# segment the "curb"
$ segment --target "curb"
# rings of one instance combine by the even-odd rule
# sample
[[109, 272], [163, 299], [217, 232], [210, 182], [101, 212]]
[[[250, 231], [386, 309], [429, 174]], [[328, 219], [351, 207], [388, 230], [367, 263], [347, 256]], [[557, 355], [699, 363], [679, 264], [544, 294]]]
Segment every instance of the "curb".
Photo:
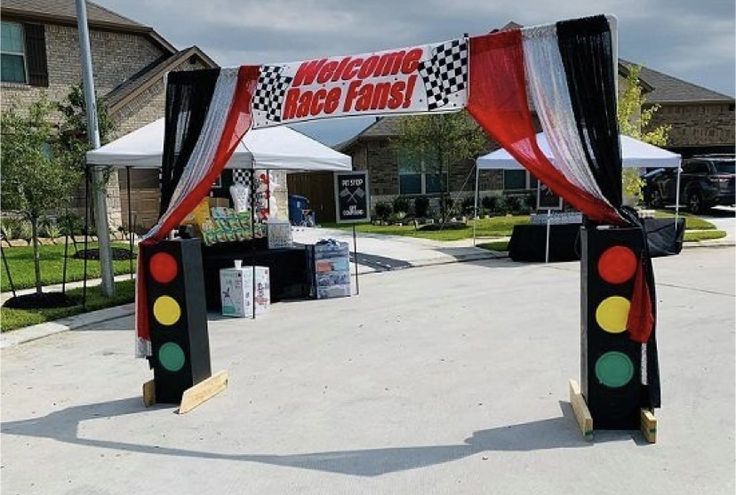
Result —
[[714, 240], [692, 241], [687, 241], [683, 242], [683, 248], [696, 248], [709, 247], [713, 248], [722, 247], [732, 247], [736, 246], [736, 241], [728, 239], [716, 239]]
[[134, 304], [128, 302], [128, 304], [107, 308], [34, 325], [17, 329], [0, 334], [0, 349], [4, 349], [14, 347], [35, 340], [63, 332], [76, 329], [81, 327], [131, 315], [134, 313]]

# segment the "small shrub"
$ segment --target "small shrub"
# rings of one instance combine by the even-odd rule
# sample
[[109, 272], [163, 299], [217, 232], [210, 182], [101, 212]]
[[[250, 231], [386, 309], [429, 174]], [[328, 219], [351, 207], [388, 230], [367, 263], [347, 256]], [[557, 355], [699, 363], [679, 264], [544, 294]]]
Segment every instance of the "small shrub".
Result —
[[397, 211], [399, 212], [395, 212], [389, 216], [389, 222], [391, 223], [395, 223], [402, 222], [407, 218], [407, 214], [406, 213], [402, 211]]
[[485, 209], [491, 213], [495, 212], [497, 204], [499, 197], [497, 196], [484, 196], [481, 200], [481, 206]]
[[475, 198], [472, 196], [468, 196], [463, 199], [461, 204], [462, 206], [462, 213], [469, 215], [474, 215], [475, 203]]
[[1, 227], [3, 235], [7, 240], [21, 239], [25, 228], [27, 227], [28, 231], [30, 231], [30, 225], [25, 226], [23, 225], [28, 223], [24, 220], [19, 218], [8, 217], [2, 219]]
[[507, 206], [507, 212], [512, 214], [516, 214], [520, 212], [522, 204], [522, 198], [519, 196], [509, 196], [506, 198]]
[[406, 214], [410, 213], [410, 202], [408, 198], [399, 196], [393, 200], [393, 211], [397, 213], [402, 212]]
[[31, 242], [33, 236], [32, 231], [32, 227], [29, 221], [22, 221], [20, 225], [19, 233], [18, 238], [26, 241]]
[[377, 218], [384, 221], [388, 219], [393, 212], [393, 208], [391, 204], [387, 202], [378, 202], [375, 207], [375, 213]]
[[57, 221], [61, 235], [69, 235], [71, 236], [83, 234], [84, 226], [82, 218], [78, 215], [72, 212], [68, 212], [57, 217]]
[[439, 210], [441, 215], [443, 210], [442, 206], [444, 203], [444, 210], [446, 218], [450, 218], [456, 213], [454, 207], [455, 202], [449, 195], [448, 196], [444, 196], [440, 198], [440, 208]]
[[537, 201], [537, 195], [533, 193], [530, 193], [526, 195], [525, 194], [524, 201], [525, 202], [529, 212], [530, 212], [536, 209]]
[[506, 198], [502, 197], [497, 197], [496, 200], [495, 207], [492, 211], [492, 214], [498, 216], [506, 215], [509, 211], [509, 207]]
[[418, 196], [414, 201], [414, 210], [416, 218], [425, 218], [429, 216], [430, 202], [428, 197], [424, 196]]
[[54, 219], [48, 218], [44, 218], [41, 223], [40, 228], [40, 236], [54, 239], [61, 236], [61, 230], [57, 223]]

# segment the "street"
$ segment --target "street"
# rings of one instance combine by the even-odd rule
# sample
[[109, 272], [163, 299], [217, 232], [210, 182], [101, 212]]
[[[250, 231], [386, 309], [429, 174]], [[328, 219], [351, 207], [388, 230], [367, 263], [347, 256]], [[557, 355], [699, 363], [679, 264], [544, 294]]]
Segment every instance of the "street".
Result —
[[680, 256], [655, 259], [659, 318], [658, 331], [663, 398], [656, 445], [645, 444], [638, 432], [596, 432], [593, 443], [583, 441], [567, 401], [567, 379], [579, 377], [579, 263], [521, 264], [505, 259], [480, 260], [367, 274], [360, 279], [360, 296], [344, 299], [279, 303], [259, 320], [223, 319], [211, 314], [209, 328], [213, 371], [228, 369], [231, 378], [227, 391], [181, 417], [169, 406], [142, 407], [141, 384], [153, 377], [145, 361], [134, 359], [133, 318], [125, 317], [2, 350], [2, 493], [7, 494], [129, 494], [133, 493], [228, 494], [313, 493], [485, 494], [558, 493], [572, 494], [685, 493], [730, 494], [734, 492], [734, 247], [686, 249]]

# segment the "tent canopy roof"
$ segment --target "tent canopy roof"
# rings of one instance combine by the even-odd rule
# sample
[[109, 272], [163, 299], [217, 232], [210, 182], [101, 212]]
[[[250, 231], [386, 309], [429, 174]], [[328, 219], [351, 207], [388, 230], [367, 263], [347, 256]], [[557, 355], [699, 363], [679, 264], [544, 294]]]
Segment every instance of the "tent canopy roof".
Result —
[[[352, 169], [351, 158], [328, 147], [296, 131], [284, 126], [249, 131], [239, 144], [226, 168], [247, 169], [253, 168], [304, 171], [343, 171]], [[87, 163], [91, 165], [107, 165], [117, 167], [160, 168], [162, 161], [164, 134], [164, 119], [159, 119], [95, 150], [87, 152]]]
[[[679, 167], [681, 160], [680, 155], [621, 134], [620, 138], [623, 162], [623, 166], [629, 168], [672, 168]], [[505, 149], [500, 149], [477, 158], [476, 162], [479, 169], [524, 169]], [[544, 133], [540, 131], [537, 135], [537, 142], [541, 150], [550, 160], [554, 160], [552, 153]]]

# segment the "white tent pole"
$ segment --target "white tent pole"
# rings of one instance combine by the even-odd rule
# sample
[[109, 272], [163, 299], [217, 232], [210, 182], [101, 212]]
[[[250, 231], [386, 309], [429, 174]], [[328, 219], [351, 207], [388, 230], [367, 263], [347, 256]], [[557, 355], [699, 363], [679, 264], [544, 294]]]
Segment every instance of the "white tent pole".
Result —
[[681, 166], [678, 166], [677, 170], [676, 189], [676, 202], [675, 219], [674, 223], [675, 227], [676, 232], [679, 214], [680, 198], [680, 186], [681, 170]]
[[479, 218], [478, 211], [479, 182], [479, 167], [476, 162], [475, 184], [474, 193], [474, 213], [473, 236], [473, 246], [476, 247], [476, 231], [478, 219]]
[[545, 263], [549, 263], [550, 236], [551, 224], [551, 210], [549, 209], [547, 210], [546, 227], [546, 232], [545, 255]]

